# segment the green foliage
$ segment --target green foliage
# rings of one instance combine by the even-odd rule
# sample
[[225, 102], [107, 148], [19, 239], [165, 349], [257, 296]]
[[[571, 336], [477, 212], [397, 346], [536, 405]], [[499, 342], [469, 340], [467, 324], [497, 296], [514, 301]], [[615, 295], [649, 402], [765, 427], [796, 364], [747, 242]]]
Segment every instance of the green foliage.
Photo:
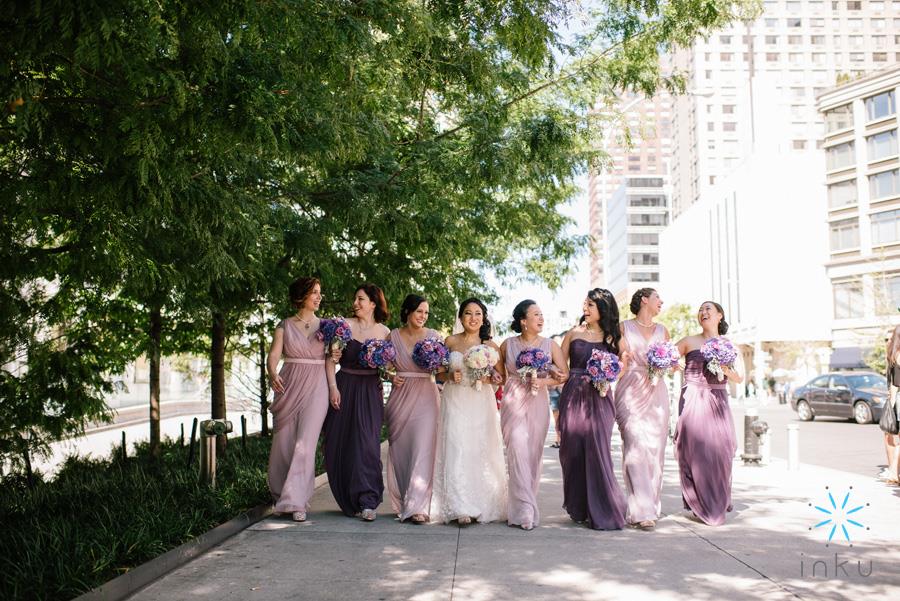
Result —
[[871, 346], [865, 357], [865, 362], [868, 367], [874, 371], [881, 374], [885, 374], [887, 370], [887, 351], [883, 336], [877, 336], [873, 341]]
[[685, 337], [698, 332], [699, 328], [697, 320], [696, 310], [688, 305], [683, 303], [675, 303], [665, 308], [659, 315], [657, 320], [666, 327], [670, 334], [670, 338], [674, 343]]

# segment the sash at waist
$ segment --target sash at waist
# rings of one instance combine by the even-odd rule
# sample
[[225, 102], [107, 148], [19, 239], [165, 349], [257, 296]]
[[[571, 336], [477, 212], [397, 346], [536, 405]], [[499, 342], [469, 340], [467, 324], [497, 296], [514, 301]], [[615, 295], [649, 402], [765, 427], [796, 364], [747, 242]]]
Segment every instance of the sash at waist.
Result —
[[569, 370], [569, 373], [573, 375], [582, 375], [587, 374], [586, 369], [580, 368], [573, 368]]
[[378, 370], [372, 370], [354, 369], [341, 367], [340, 372], [341, 372], [353, 375], [368, 376], [378, 375]]
[[283, 361], [285, 363], [306, 364], [313, 365], [324, 365], [326, 360], [322, 359], [316, 359], [294, 358], [284, 358]]
[[431, 373], [415, 372], [403, 371], [399, 371], [396, 375], [405, 378], [431, 378]]
[[711, 384], [705, 380], [699, 380], [687, 379], [682, 387], [684, 388], [688, 385], [693, 385], [702, 388], [707, 388], [711, 390], [726, 390], [728, 386], [724, 383], [720, 384]]

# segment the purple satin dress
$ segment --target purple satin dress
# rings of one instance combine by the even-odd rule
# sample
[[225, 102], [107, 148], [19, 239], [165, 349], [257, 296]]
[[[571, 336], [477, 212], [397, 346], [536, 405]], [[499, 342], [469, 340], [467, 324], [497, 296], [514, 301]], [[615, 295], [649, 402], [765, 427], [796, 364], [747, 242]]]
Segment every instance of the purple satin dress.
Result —
[[563, 507], [575, 522], [586, 521], [591, 528], [602, 530], [621, 529], [625, 524], [626, 501], [615, 475], [611, 454], [611, 439], [615, 413], [611, 390], [602, 398], [593, 385], [585, 379], [585, 366], [594, 348], [609, 350], [605, 343], [576, 339], [570, 343], [570, 376], [561, 393], [559, 403], [560, 448], [559, 455], [563, 473], [564, 501]]
[[705, 523], [711, 525], [722, 525], [725, 521], [726, 513], [732, 510], [731, 490], [733, 461], [737, 448], [735, 431], [726, 389], [726, 380], [719, 382], [716, 376], [705, 369], [705, 363], [699, 349], [687, 352], [684, 380], [679, 406], [680, 413], [675, 435], [675, 454], [679, 464], [682, 493], [685, 508], [690, 510]]

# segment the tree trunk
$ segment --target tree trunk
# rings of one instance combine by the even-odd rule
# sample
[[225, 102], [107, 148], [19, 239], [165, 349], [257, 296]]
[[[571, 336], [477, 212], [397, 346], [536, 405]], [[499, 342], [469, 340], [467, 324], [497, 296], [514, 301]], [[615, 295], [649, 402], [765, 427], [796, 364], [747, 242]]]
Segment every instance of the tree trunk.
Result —
[[259, 384], [260, 405], [261, 419], [261, 434], [264, 438], [269, 435], [268, 415], [268, 388], [266, 371], [267, 365], [266, 366], [267, 357], [265, 345], [265, 330], [261, 326], [259, 336], [259, 363], [260, 367]]
[[[213, 316], [211, 339], [211, 418], [216, 419], [226, 419], [225, 371], [225, 341], [226, 337], [224, 316], [216, 311]], [[226, 444], [226, 435], [217, 436], [217, 454], [224, 455]]]
[[161, 455], [160, 418], [160, 384], [161, 334], [162, 324], [161, 311], [160, 307], [154, 307], [150, 313], [149, 342], [148, 356], [149, 364], [149, 412], [150, 434], [150, 452], [152, 457], [157, 458]]

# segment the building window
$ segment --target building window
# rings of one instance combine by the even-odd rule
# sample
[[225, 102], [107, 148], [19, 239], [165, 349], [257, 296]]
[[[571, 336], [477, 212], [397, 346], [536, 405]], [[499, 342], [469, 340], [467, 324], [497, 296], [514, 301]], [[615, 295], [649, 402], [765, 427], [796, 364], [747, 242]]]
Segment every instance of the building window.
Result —
[[863, 47], [863, 37], [859, 35], [852, 35], [848, 37], [849, 47], [852, 49], [858, 49]]
[[634, 226], [663, 226], [668, 224], [667, 214], [663, 213], [658, 214], [632, 214], [628, 216], [628, 224]]
[[873, 62], [886, 62], [887, 60], [887, 53], [885, 52], [874, 52], [872, 56], [873, 60]]
[[732, 114], [734, 113], [735, 105], [729, 105], [722, 105], [722, 113], [725, 114]]
[[726, 44], [726, 45], [731, 43], [731, 36], [727, 35], [719, 35], [719, 40], [721, 44]]
[[883, 35], [877, 35], [870, 37], [876, 49], [884, 49], [886, 46], [886, 42], [887, 38]]
[[792, 28], [797, 28], [801, 27], [802, 23], [802, 19], [795, 17], [791, 17], [786, 19], [787, 27]]
[[807, 145], [807, 144], [806, 140], [798, 140], [796, 139], [792, 141], [792, 148], [795, 150], [805, 150]]
[[893, 210], [874, 214], [870, 216], [871, 220], [871, 228], [873, 245], [881, 245], [894, 243], [900, 240], [900, 210]]
[[631, 188], [659, 188], [663, 186], [663, 178], [641, 178], [631, 177], [628, 181], [628, 186]]
[[769, 45], [773, 45], [777, 44], [778, 39], [778, 35], [766, 35], [765, 38], [765, 44]]
[[659, 256], [655, 253], [629, 253], [629, 265], [659, 265]]
[[833, 287], [834, 303], [834, 315], [835, 319], [844, 319], [864, 316], [864, 300], [861, 282], [856, 281], [844, 282], [834, 283]]
[[665, 196], [657, 195], [652, 196], [646, 195], [648, 196], [629, 196], [629, 206], [636, 207], [666, 207], [666, 200]]
[[813, 45], [824, 45], [825, 43], [825, 36], [823, 35], [814, 35], [810, 37], [810, 40]]
[[864, 53], [860, 52], [853, 52], [855, 53], [850, 53], [849, 58], [850, 62], [864, 62], [865, 58], [865, 57]]
[[829, 208], [837, 208], [857, 203], [857, 190], [856, 179], [839, 182], [827, 186], [827, 191]]
[[861, 30], [863, 25], [862, 19], [848, 19], [847, 22], [849, 29], [856, 31]]
[[851, 249], [859, 248], [859, 227], [857, 218], [853, 218], [830, 223], [830, 244], [832, 252], [836, 252]]
[[773, 28], [777, 27], [778, 21], [778, 19], [772, 18], [767, 18], [764, 20], [766, 28]]
[[812, 53], [812, 63], [816, 65], [824, 65], [825, 63], [826, 57], [825, 53]]
[[629, 233], [627, 236], [628, 245], [633, 245], [656, 246], [659, 244], [659, 235], [655, 233]]
[[723, 125], [723, 131], [727, 132], [731, 132], [736, 131], [736, 122], [723, 122], [722, 127]]
[[825, 112], [825, 117], [826, 133], [832, 133], [832, 132], [849, 128], [853, 126], [853, 121], [852, 106], [848, 104], [830, 110]]
[[766, 61], [769, 62], [777, 62], [779, 59], [779, 54], [777, 53], [766, 53]]
[[725, 62], [731, 62], [733, 57], [733, 53], [723, 52], [721, 53], [720, 54], [720, 61]]
[[659, 282], [659, 274], [655, 272], [651, 273], [639, 272], [629, 272], [629, 277], [631, 281], [636, 282]]
[[801, 99], [805, 97], [805, 88], [801, 87], [791, 87], [790, 90], [792, 98]]
[[786, 1], [786, 7], [789, 12], [794, 13], [800, 13], [801, 2], [793, 0]]
[[895, 114], [896, 110], [894, 91], [892, 90], [865, 99], [865, 103], [868, 120], [871, 121], [883, 118]]
[[822, 18], [812, 18], [810, 22], [812, 27], [824, 27], [825, 25], [825, 20]]
[[826, 149], [826, 166], [829, 171], [846, 167], [851, 166], [855, 163], [855, 145], [852, 141], [833, 146]]
[[868, 176], [870, 191], [870, 199], [875, 200], [900, 194], [900, 170], [893, 169]]
[[709, 132], [714, 131], [715, 127], [715, 126], [714, 122], [711, 121], [707, 123], [707, 128]]
[[876, 298], [876, 310], [879, 315], [888, 315], [895, 314], [900, 306], [900, 273], [890, 273], [884, 275], [880, 283], [880, 298]]
[[802, 36], [800, 35], [792, 35], [788, 36], [788, 44], [793, 45], [798, 45], [802, 43]]
[[875, 161], [898, 154], [897, 130], [895, 129], [868, 136], [866, 139], [867, 143], [868, 158], [869, 162]]
[[873, 29], [880, 30], [885, 29], [886, 23], [885, 19], [880, 19], [882, 18], [877, 19], [873, 18], [874, 19], [870, 19], [870, 25]]
[[849, 10], [861, 10], [862, 1], [858, 0], [850, 0], [846, 2], [847, 8]]
[[881, 0], [869, 0], [868, 5], [870, 11], [877, 11], [879, 12], [884, 10], [884, 2]]

